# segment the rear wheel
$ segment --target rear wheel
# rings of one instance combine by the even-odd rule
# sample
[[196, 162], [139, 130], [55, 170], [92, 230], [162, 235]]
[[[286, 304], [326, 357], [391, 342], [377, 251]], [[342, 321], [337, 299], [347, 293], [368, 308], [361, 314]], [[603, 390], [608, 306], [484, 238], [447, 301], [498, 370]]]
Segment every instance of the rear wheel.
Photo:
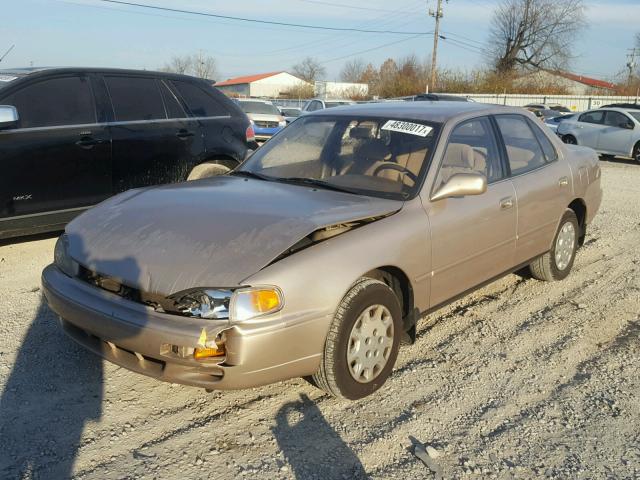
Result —
[[340, 304], [329, 329], [319, 370], [312, 377], [314, 384], [333, 396], [354, 400], [370, 395], [382, 386], [391, 373], [397, 357], [402, 331], [401, 307], [393, 291], [383, 282], [368, 278], [361, 278], [350, 290]]
[[214, 162], [205, 162], [194, 167], [187, 178], [188, 181], [196, 180], [204, 178], [212, 177], [225, 174], [229, 172], [230, 168], [224, 165]]
[[548, 281], [561, 280], [567, 277], [573, 265], [578, 245], [578, 241], [580, 234], [578, 221], [575, 212], [568, 208], [563, 215], [554, 240], [552, 249], [548, 252], [532, 262], [529, 266], [530, 271], [533, 277], [539, 280]]
[[576, 138], [572, 135], [566, 135], [562, 137], [563, 142], [566, 144], [577, 145], [578, 143]]

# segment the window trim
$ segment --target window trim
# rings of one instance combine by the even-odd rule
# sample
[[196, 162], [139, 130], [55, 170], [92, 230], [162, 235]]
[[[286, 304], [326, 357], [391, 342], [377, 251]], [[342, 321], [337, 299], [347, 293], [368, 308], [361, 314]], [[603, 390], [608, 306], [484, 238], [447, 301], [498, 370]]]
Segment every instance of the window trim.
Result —
[[[496, 128], [498, 131], [503, 148], [509, 174], [508, 178], [512, 178], [519, 177], [544, 168], [554, 163], [559, 157], [553, 162], [546, 161], [546, 156], [542, 147], [534, 131], [531, 131], [532, 134], [541, 151], [544, 161], [545, 162], [541, 165], [526, 171], [514, 174], [511, 168], [508, 155], [507, 146], [499, 126], [497, 119], [501, 116], [516, 116], [521, 117], [530, 129], [532, 128], [529, 124], [529, 119], [524, 115], [517, 113], [503, 113], [492, 115], [496, 124]], [[558, 151], [554, 149], [558, 156]]]
[[538, 129], [539, 134], [544, 136], [550, 144], [553, 151], [555, 155], [555, 158], [551, 160], [546, 160], [546, 162], [544, 163], [549, 164], [559, 160], [559, 156], [558, 152], [553, 144], [542, 129], [531, 120], [525, 117], [529, 126], [533, 131], [534, 136], [540, 147], [542, 151], [545, 158], [546, 159], [546, 155], [545, 150], [542, 144], [538, 135], [536, 135], [535, 129]]

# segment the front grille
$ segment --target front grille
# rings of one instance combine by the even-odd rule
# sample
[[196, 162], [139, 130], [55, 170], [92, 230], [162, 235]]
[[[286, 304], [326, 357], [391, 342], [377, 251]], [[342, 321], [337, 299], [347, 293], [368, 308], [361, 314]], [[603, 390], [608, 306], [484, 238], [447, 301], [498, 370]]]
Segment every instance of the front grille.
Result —
[[274, 128], [278, 127], [278, 122], [272, 121], [255, 121], [255, 125], [258, 127], [263, 128]]

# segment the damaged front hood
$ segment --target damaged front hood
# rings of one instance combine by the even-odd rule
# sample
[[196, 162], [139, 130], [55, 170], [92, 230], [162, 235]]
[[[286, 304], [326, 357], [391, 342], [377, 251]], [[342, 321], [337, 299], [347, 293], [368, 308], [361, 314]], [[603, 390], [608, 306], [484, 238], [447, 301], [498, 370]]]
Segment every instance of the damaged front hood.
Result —
[[130, 191], [112, 198], [79, 216], [67, 226], [70, 254], [76, 261], [95, 272], [115, 278], [127, 285], [150, 293], [169, 294], [196, 287], [232, 287], [240, 285], [243, 280], [260, 270], [301, 239], [320, 228], [336, 224], [392, 214], [402, 208], [402, 202], [281, 183], [227, 176], [198, 181]]

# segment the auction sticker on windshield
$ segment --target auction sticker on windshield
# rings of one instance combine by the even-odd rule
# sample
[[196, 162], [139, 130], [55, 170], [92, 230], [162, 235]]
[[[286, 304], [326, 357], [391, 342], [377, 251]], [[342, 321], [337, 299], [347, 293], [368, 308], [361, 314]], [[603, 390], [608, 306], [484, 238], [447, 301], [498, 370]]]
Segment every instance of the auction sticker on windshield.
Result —
[[397, 120], [388, 120], [382, 128], [382, 130], [386, 130], [410, 134], [418, 136], [425, 137], [433, 130], [432, 127], [420, 124]]

